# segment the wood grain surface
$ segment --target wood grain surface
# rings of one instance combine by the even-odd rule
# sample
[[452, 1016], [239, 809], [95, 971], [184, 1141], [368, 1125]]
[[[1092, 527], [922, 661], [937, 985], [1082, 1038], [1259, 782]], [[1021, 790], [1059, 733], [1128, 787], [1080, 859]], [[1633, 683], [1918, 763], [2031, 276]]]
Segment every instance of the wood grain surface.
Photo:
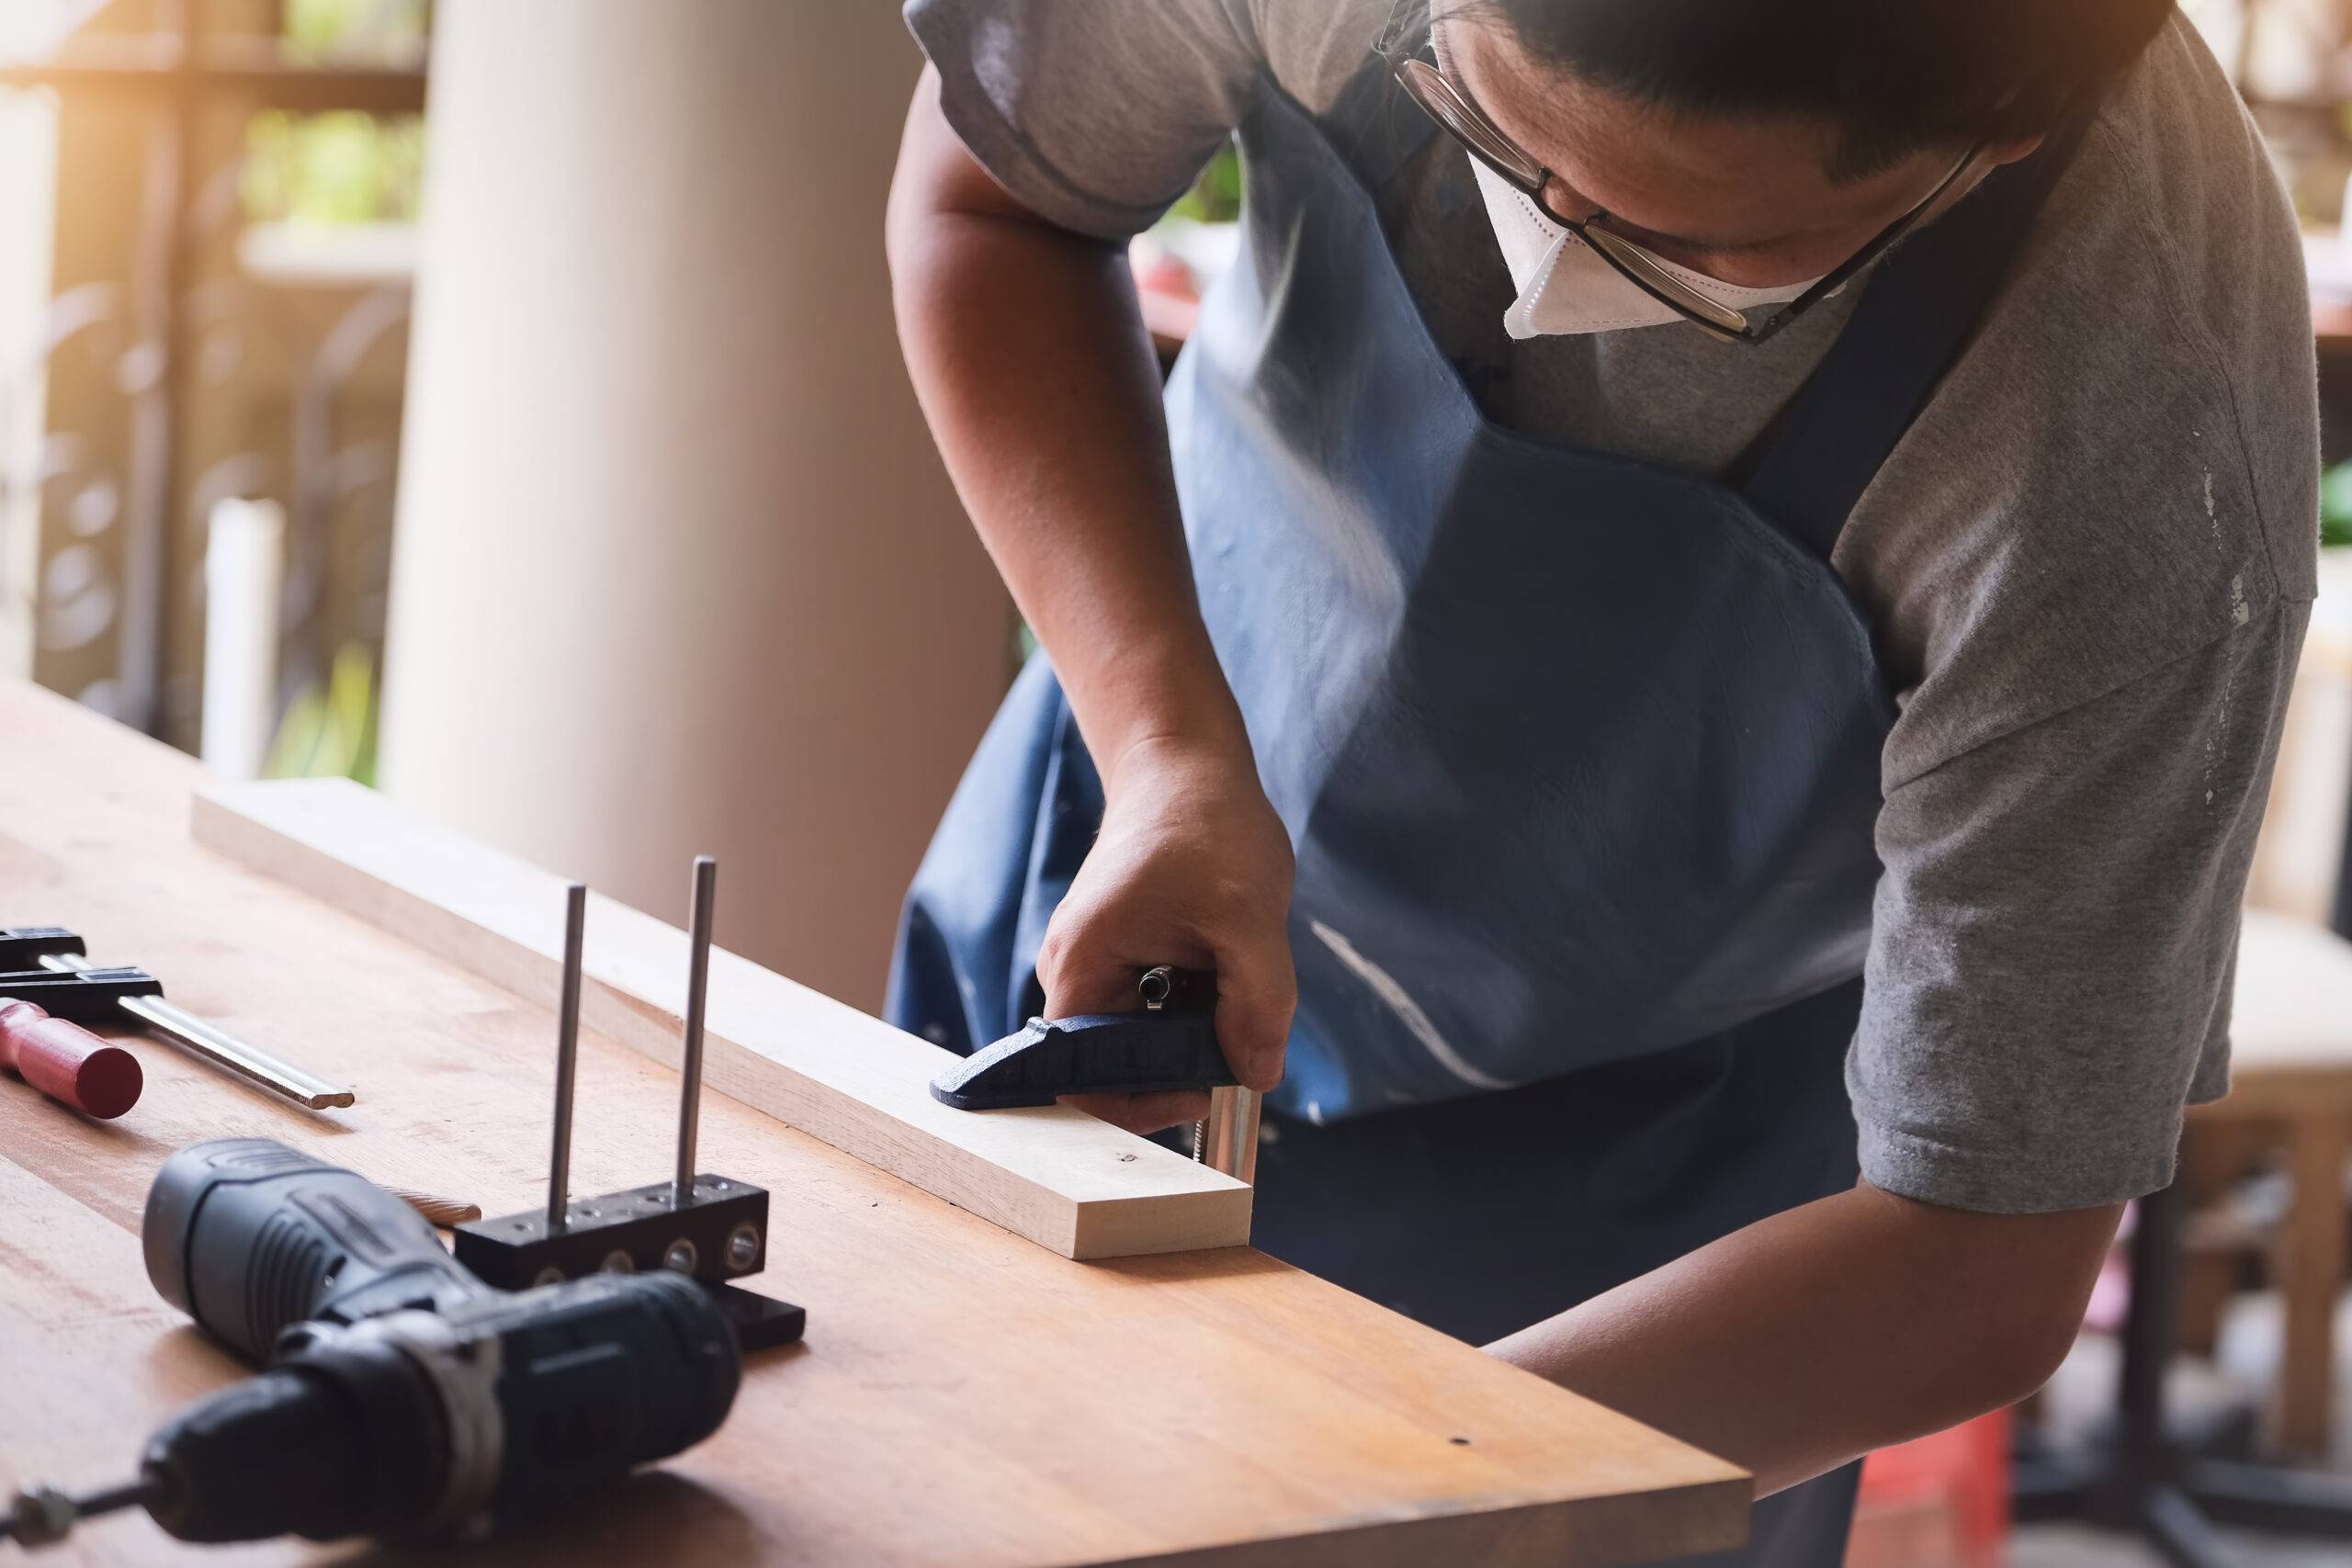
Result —
[[[1077, 1111], [1055, 1105], [982, 1114], [956, 1111], [931, 1096], [928, 1082], [956, 1059], [949, 1053], [720, 948], [713, 950], [707, 999], [706, 1084], [1066, 1257], [1102, 1258], [1246, 1244], [1251, 1192], [1244, 1184]], [[292, 886], [534, 1002], [551, 1006], [560, 989], [565, 880], [399, 809], [383, 796], [344, 779], [221, 785], [198, 794], [190, 821], [196, 842]], [[685, 932], [640, 911], [592, 895], [584, 942], [582, 1022], [667, 1066], [678, 1062], [689, 950]], [[723, 933], [727, 883], [721, 867], [718, 929]]]
[[[1244, 1247], [1080, 1263], [1057, 1256], [718, 1093], [703, 1109], [703, 1164], [772, 1189], [771, 1265], [750, 1284], [809, 1308], [805, 1345], [753, 1359], [729, 1421], [712, 1440], [522, 1535], [432, 1558], [485, 1563], [888, 1564], [1592, 1564], [1728, 1546], [1744, 1529], [1748, 1483], [1733, 1468]], [[390, 1186], [459, 1194], [498, 1213], [535, 1202], [544, 1171], [552, 1020], [548, 1010], [337, 911], [193, 848], [185, 833], [195, 765], [28, 686], [0, 685], [17, 761], [0, 773], [0, 923], [65, 923], [88, 936], [95, 954], [152, 966], [173, 998], [279, 1055], [354, 1084], [356, 1106], [310, 1113], [155, 1044], [133, 1042], [150, 1075], [143, 1101], [119, 1122], [96, 1123], [0, 1078], [0, 1487], [39, 1478], [83, 1486], [127, 1475], [152, 1425], [242, 1370], [160, 1302], [143, 1276], [136, 1233], [147, 1182], [168, 1153], [204, 1137], [266, 1134], [315, 1151]], [[594, 1030], [582, 1039], [573, 1190], [589, 1193], [657, 1179], [669, 1168], [674, 1075]], [[138, 1514], [92, 1523], [41, 1562], [116, 1564], [411, 1561], [393, 1551], [287, 1541], [226, 1549], [179, 1549]]]

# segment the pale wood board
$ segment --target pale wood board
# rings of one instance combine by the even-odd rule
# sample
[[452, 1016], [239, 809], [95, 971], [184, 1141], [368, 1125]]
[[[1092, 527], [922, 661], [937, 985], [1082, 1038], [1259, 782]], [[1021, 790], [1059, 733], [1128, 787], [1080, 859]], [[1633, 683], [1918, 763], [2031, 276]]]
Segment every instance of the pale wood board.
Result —
[[[752, 1361], [731, 1416], [717, 1437], [627, 1486], [565, 1510], [528, 1533], [446, 1556], [458, 1562], [761, 1568], [845, 1563], [978, 1568], [1139, 1562], [1229, 1568], [1580, 1565], [1657, 1558], [1732, 1545], [1744, 1529], [1748, 1483], [1734, 1468], [1244, 1247], [1086, 1263], [1064, 1259], [732, 1100], [713, 1096], [703, 1111], [704, 1164], [772, 1189], [771, 1267], [750, 1283], [810, 1309], [807, 1345]], [[206, 1137], [264, 1134], [315, 1151], [383, 1182], [512, 1211], [537, 1201], [545, 1169], [551, 1013], [390, 934], [190, 846], [184, 829], [198, 772], [187, 760], [28, 687], [0, 682], [0, 716], [27, 762], [0, 772], [0, 921], [73, 925], [101, 954], [153, 966], [175, 998], [276, 1053], [354, 1084], [361, 1100], [347, 1111], [303, 1112], [156, 1044], [129, 1040], [147, 1069], [146, 1098], [119, 1122], [90, 1122], [0, 1075], [0, 1491], [32, 1478], [96, 1484], [127, 1474], [150, 1427], [185, 1400], [242, 1371], [160, 1303], [142, 1274], [136, 1232], [148, 1181], [168, 1153]], [[574, 1191], [610, 1190], [668, 1170], [675, 1076], [593, 1028], [581, 1042]], [[408, 1559], [289, 1540], [226, 1550], [176, 1548], [138, 1515], [96, 1523], [40, 1561], [62, 1564], [275, 1564]]]
[[[953, 1110], [931, 1097], [928, 1082], [956, 1059], [947, 1052], [720, 948], [712, 953], [707, 1017], [706, 1084], [1069, 1258], [1101, 1258], [1246, 1244], [1251, 1195], [1246, 1185], [1069, 1108], [1051, 1107], [979, 1113]], [[377, 793], [340, 779], [218, 785], [197, 795], [190, 824], [196, 840], [534, 1001], [552, 1006], [560, 986], [564, 880], [405, 812]], [[582, 1021], [666, 1066], [678, 1062], [687, 967], [686, 933], [636, 909], [592, 895], [586, 932]], [[721, 867], [720, 929], [728, 887]]]

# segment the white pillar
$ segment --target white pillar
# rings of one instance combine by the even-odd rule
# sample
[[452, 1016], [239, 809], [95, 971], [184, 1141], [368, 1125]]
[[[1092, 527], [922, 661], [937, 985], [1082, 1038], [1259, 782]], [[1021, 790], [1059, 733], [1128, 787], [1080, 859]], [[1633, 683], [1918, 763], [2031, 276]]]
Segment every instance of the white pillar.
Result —
[[691, 854], [720, 856], [718, 941], [852, 1002], [877, 1006], [895, 909], [922, 847], [1009, 673], [1009, 611], [946, 482], [906, 383], [891, 324], [881, 237], [888, 179], [918, 57], [890, 5], [825, 0], [566, 1], [447, 0], [435, 8], [428, 169], [388, 642], [381, 777], [390, 793], [439, 818], [673, 919], [683, 919]]
[[258, 776], [276, 725], [283, 564], [284, 509], [278, 502], [232, 497], [216, 502], [209, 513], [205, 566], [205, 613], [200, 755], [209, 769], [224, 779], [245, 780]]
[[[46, 350], [57, 192], [58, 109], [48, 92], [0, 89], [0, 675], [28, 679], [33, 671], [46, 419]], [[0, 15], [0, 58], [33, 53], [43, 42], [29, 17]]]

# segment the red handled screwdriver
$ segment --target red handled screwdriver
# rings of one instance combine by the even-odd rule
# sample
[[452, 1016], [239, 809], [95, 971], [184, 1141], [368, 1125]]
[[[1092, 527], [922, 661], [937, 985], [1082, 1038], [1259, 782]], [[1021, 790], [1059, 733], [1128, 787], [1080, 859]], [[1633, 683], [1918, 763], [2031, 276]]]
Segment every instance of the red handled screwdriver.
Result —
[[12, 1068], [30, 1084], [77, 1111], [98, 1119], [119, 1118], [136, 1104], [143, 1086], [143, 1075], [137, 1058], [128, 1051], [66, 1020], [53, 1017], [32, 1002], [0, 998], [0, 1066]]

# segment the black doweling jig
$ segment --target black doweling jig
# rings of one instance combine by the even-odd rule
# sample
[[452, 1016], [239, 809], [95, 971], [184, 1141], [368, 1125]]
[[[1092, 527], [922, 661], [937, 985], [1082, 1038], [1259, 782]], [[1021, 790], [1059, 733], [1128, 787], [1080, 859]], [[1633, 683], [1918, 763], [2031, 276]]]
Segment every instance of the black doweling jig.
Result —
[[806, 1327], [804, 1308], [742, 1289], [732, 1281], [765, 1268], [770, 1218], [768, 1190], [724, 1176], [695, 1171], [707, 993], [715, 901], [715, 861], [705, 855], [695, 862], [690, 921], [690, 964], [684, 1032], [676, 1166], [672, 1179], [575, 1201], [567, 1194], [587, 890], [576, 883], [568, 889], [550, 1170], [545, 1208], [465, 1223], [453, 1230], [454, 1256], [486, 1283], [513, 1291], [604, 1270], [627, 1273], [669, 1269], [699, 1281], [733, 1322], [745, 1351], [799, 1340]]

